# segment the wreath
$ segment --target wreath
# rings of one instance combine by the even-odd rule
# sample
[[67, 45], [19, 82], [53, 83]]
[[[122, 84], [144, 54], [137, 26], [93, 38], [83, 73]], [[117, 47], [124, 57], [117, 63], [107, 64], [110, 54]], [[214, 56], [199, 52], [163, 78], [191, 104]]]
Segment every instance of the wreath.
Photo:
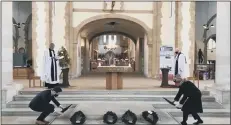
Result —
[[[104, 123], [109, 124], [115, 124], [116, 123], [118, 119], [117, 115], [113, 112], [112, 111], [108, 111], [105, 115], [104, 113], [103, 119]], [[112, 121], [108, 119], [111, 118], [112, 118]]]
[[73, 125], [80, 125], [84, 124], [84, 123], [86, 120], [86, 118], [82, 111], [77, 111], [79, 112], [75, 112], [74, 114], [70, 119], [70, 120], [72, 124]]
[[127, 125], [135, 125], [137, 120], [137, 116], [132, 112], [129, 110], [125, 112], [122, 116], [122, 122], [123, 122]]
[[70, 64], [70, 58], [67, 50], [65, 50], [67, 49], [62, 46], [58, 52], [58, 56], [61, 57], [63, 56], [63, 58], [59, 60], [59, 63], [60, 67], [65, 68], [63, 67], [68, 67]]
[[[143, 113], [142, 111], [142, 116], [145, 120], [153, 125], [156, 125], [157, 121], [158, 123], [159, 118], [156, 112], [152, 111], [144, 111]], [[150, 119], [150, 117], [151, 117], [151, 118]]]

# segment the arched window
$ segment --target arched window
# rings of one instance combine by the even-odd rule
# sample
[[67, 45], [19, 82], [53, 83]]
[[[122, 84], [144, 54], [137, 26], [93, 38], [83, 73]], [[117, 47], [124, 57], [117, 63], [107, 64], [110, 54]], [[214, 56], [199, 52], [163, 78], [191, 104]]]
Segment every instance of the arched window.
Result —
[[107, 35], [103, 35], [103, 42], [106, 43], [107, 41]]
[[[115, 35], [109, 35], [108, 34], [109, 42], [110, 45], [115, 45], [117, 40], [117, 36]], [[112, 37], [112, 36], [113, 36], [113, 40]]]
[[216, 47], [216, 42], [211, 38], [210, 40], [209, 38], [208, 45], [207, 49], [215, 49]]

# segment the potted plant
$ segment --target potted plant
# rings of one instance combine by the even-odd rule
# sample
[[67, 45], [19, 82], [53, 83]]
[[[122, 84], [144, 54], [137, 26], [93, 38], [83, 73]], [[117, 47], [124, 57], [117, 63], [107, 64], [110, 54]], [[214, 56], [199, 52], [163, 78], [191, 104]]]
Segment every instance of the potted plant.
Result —
[[63, 77], [63, 82], [61, 86], [66, 87], [70, 86], [69, 81], [69, 77], [68, 79], [69, 74], [70, 60], [70, 58], [66, 49], [62, 46], [60, 50], [58, 51], [58, 55], [59, 57], [63, 57], [63, 58], [59, 60], [59, 65], [62, 69], [62, 73], [61, 73]]

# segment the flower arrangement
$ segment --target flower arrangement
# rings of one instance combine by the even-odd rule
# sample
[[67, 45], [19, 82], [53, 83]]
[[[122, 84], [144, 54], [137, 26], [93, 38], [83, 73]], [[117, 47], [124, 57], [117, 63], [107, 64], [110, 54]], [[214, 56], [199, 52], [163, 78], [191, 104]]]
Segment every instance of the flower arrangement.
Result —
[[65, 68], [69, 67], [70, 63], [70, 58], [66, 49], [62, 46], [60, 50], [58, 51], [58, 55], [59, 57], [63, 57], [63, 58], [59, 60], [59, 63], [60, 67]]

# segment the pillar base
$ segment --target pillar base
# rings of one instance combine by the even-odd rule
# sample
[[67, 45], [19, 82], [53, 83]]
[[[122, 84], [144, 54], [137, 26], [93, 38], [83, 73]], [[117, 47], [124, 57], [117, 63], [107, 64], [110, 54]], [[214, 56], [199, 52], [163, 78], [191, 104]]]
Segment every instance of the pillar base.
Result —
[[228, 109], [230, 108], [230, 88], [219, 86], [221, 85], [215, 85], [211, 87], [206, 87], [205, 89], [210, 91], [210, 95], [214, 97], [215, 97], [216, 101], [221, 104], [223, 104], [221, 105], [225, 108], [229, 108]]
[[23, 85], [22, 84], [18, 84], [12, 83], [14, 84], [7, 85], [3, 87], [1, 91], [2, 91], [1, 100], [3, 109], [4, 108], [5, 108], [7, 103], [11, 101], [13, 101], [13, 97], [18, 94], [18, 91], [22, 89], [23, 89]]

